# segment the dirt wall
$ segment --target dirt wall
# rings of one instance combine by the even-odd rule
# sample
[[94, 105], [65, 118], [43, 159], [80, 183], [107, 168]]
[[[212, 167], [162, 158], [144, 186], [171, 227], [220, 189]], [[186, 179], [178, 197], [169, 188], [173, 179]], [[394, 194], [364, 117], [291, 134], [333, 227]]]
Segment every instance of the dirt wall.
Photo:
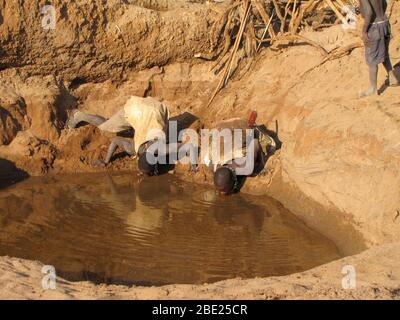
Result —
[[127, 71], [159, 66], [172, 62], [190, 59], [197, 53], [210, 51], [209, 27], [213, 20], [213, 12], [206, 6], [185, 1], [163, 1], [159, 3], [154, 1], [138, 1], [102, 0], [90, 1], [83, 0], [68, 2], [57, 0], [51, 2], [54, 8], [55, 25], [49, 24], [47, 17], [53, 17], [53, 11], [42, 15], [42, 10], [48, 2], [44, 0], [19, 2], [2, 0], [0, 4], [0, 69], [19, 68], [19, 72], [25, 76], [38, 75], [55, 75], [76, 83], [114, 79], [123, 79]]

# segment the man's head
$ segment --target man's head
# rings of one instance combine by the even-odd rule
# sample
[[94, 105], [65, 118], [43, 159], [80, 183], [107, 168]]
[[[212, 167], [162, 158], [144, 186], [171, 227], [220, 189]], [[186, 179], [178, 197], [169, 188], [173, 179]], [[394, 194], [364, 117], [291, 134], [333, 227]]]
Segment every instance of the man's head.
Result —
[[154, 155], [148, 152], [144, 152], [139, 154], [138, 159], [138, 167], [140, 171], [144, 174], [148, 176], [153, 176], [158, 175], [158, 167], [154, 160]]
[[236, 175], [233, 170], [227, 167], [220, 167], [215, 171], [214, 176], [214, 184], [216, 188], [217, 191], [221, 194], [228, 194], [233, 193], [235, 189], [237, 184], [237, 180]]

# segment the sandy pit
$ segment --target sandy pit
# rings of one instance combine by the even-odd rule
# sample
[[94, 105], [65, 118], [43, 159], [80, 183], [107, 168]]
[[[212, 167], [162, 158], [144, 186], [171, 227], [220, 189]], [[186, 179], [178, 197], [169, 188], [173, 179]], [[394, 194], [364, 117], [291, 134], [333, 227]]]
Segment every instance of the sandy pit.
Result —
[[[5, 256], [0, 257], [0, 299], [219, 299], [400, 299], [400, 289], [400, 89], [383, 87], [381, 96], [359, 100], [357, 93], [368, 84], [363, 48], [357, 48], [341, 58], [324, 62], [320, 50], [306, 44], [262, 50], [255, 59], [243, 61], [226, 88], [221, 91], [210, 106], [205, 107], [220, 78], [209, 70], [214, 62], [192, 58], [198, 53], [212, 53], [215, 39], [208, 29], [218, 14], [203, 2], [191, 3], [184, 1], [160, 1], [159, 7], [151, 7], [152, 1], [109, 1], [105, 4], [80, 0], [64, 7], [61, 1], [53, 1], [60, 12], [59, 27], [53, 32], [43, 31], [35, 19], [39, 15], [39, 5], [24, 2], [21, 6], [0, 0], [0, 193], [7, 192], [9, 185], [31, 176], [53, 175], [110, 171], [135, 170], [137, 162], [127, 157], [120, 157], [105, 169], [91, 167], [92, 161], [105, 156], [110, 137], [102, 135], [97, 129], [85, 125], [75, 130], [64, 128], [68, 111], [75, 108], [108, 117], [121, 107], [130, 95], [152, 96], [166, 103], [174, 117], [188, 111], [201, 120], [195, 126], [209, 126], [217, 121], [234, 117], [245, 117], [251, 109], [257, 109], [260, 122], [276, 132], [283, 147], [268, 160], [266, 175], [248, 179], [241, 193], [274, 198], [311, 228], [334, 242], [343, 258], [306, 271], [285, 276], [248, 279], [232, 279], [210, 284], [153, 286], [144, 287], [71, 282], [59, 278], [57, 290], [42, 290], [42, 262]], [[319, 31], [304, 31], [303, 35], [329, 50], [359, 41], [355, 31], [343, 30], [339, 24]], [[394, 39], [390, 48], [393, 64], [400, 63], [400, 4], [396, 1], [391, 18]], [[190, 175], [185, 166], [177, 166], [174, 174], [187, 182], [211, 184], [211, 177], [204, 170]], [[344, 289], [342, 283], [346, 266], [354, 267], [357, 282], [354, 289]], [[87, 11], [95, 23], [89, 25], [85, 19]], [[382, 70], [379, 75], [379, 85], [384, 84], [385, 76]]]

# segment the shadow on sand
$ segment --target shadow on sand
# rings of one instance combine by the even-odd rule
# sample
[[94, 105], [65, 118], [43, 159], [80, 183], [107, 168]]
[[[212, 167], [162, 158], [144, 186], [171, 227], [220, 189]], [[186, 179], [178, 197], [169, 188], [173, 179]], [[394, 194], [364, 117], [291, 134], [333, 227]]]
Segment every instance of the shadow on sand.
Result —
[[0, 190], [7, 187], [11, 185], [19, 182], [29, 177], [29, 174], [23, 170], [20, 169], [16, 167], [14, 163], [8, 160], [0, 158]]
[[[387, 89], [391, 87], [388, 85], [388, 81], [386, 80], [381, 86], [378, 91], [379, 94], [383, 94], [386, 90]], [[396, 78], [400, 80], [400, 62], [393, 66], [394, 72], [396, 76]]]

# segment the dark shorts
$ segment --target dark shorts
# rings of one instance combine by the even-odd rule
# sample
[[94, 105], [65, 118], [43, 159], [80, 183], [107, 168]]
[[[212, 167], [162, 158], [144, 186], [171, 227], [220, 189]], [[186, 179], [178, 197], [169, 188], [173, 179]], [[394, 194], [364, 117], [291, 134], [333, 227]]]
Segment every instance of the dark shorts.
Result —
[[372, 24], [368, 30], [368, 35], [369, 41], [365, 45], [365, 53], [366, 61], [368, 65], [377, 65], [384, 62], [389, 56], [389, 51], [388, 53], [390, 39], [391, 35], [391, 29], [390, 24], [387, 20], [387, 22], [378, 24]]

